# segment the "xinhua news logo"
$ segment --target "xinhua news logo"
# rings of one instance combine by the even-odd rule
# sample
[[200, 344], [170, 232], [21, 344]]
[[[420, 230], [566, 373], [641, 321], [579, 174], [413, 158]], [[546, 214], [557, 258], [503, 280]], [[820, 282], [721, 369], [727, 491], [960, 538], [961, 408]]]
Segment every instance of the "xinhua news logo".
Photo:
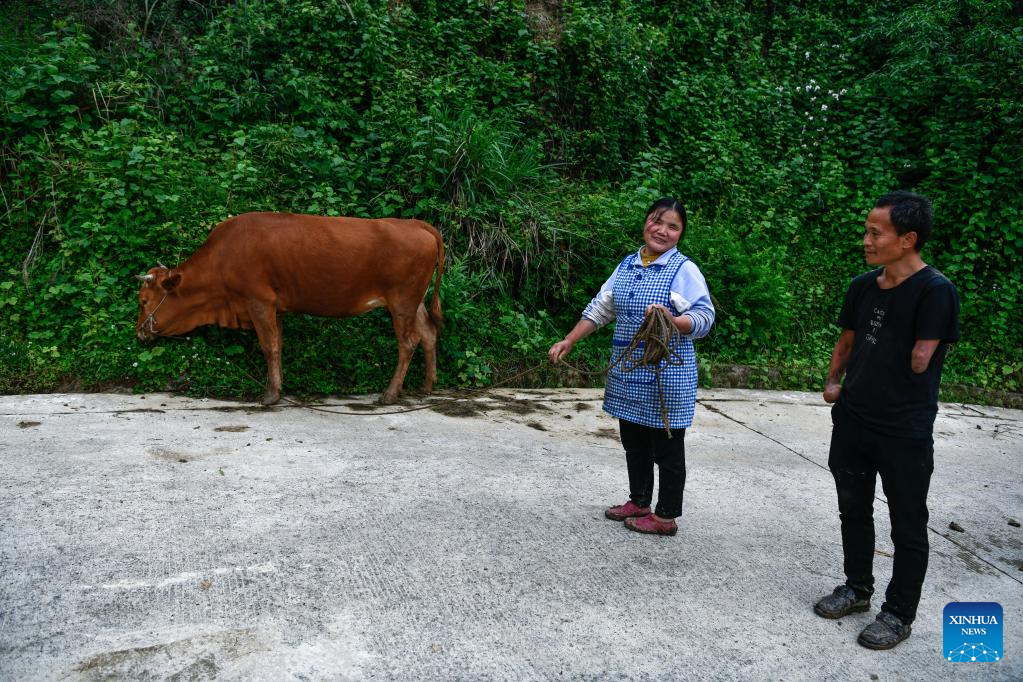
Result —
[[1003, 656], [1003, 611], [1001, 605], [995, 602], [951, 602], [945, 606], [943, 614], [943, 634], [944, 658], [950, 662], [982, 663], [1000, 661]]

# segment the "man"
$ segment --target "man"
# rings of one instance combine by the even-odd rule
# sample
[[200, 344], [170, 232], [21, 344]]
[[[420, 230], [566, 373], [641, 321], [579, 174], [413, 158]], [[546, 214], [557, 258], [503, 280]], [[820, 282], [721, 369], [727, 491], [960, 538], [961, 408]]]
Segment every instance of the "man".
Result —
[[834, 403], [829, 465], [837, 487], [846, 582], [814, 605], [817, 615], [833, 619], [868, 610], [874, 589], [872, 562], [875, 546], [873, 507], [876, 476], [879, 472], [888, 503], [894, 547], [893, 571], [879, 615], [859, 634], [858, 643], [872, 649], [890, 649], [909, 637], [921, 594], [929, 553], [926, 498], [933, 466], [933, 430], [941, 371], [948, 344], [959, 339], [957, 289], [943, 275], [922, 261], [920, 253], [932, 230], [932, 208], [927, 197], [899, 190], [881, 197], [867, 216], [863, 244], [867, 263], [880, 268], [854, 278], [846, 294], [838, 321], [843, 330], [834, 348], [824, 391], [825, 402]]

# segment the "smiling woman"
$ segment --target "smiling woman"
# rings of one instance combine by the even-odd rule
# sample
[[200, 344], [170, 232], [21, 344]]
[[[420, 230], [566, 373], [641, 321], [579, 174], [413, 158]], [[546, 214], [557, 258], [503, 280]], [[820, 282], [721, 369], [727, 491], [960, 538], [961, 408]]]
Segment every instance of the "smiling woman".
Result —
[[[644, 246], [624, 259], [584, 311], [582, 317], [569, 334], [550, 348], [549, 358], [558, 364], [577, 342], [611, 321], [616, 321], [603, 410], [619, 419], [621, 439], [626, 452], [630, 492], [629, 502], [609, 508], [604, 515], [611, 520], [623, 520], [631, 531], [674, 536], [678, 529], [674, 519], [680, 516], [686, 475], [684, 443], [685, 431], [692, 423], [697, 385], [697, 370], [693, 339], [705, 336], [713, 325], [715, 312], [704, 277], [697, 266], [676, 248], [686, 229], [686, 210], [676, 198], [666, 197], [654, 202], [647, 212], [643, 228]], [[645, 349], [632, 343], [647, 317], [655, 313], [665, 315], [680, 335], [672, 339], [671, 353], [655, 367], [638, 366]], [[657, 508], [651, 513], [655, 462], [660, 470], [660, 487]], [[662, 407], [668, 416], [668, 424], [663, 424]]]
[[685, 215], [685, 209], [674, 199], [661, 199], [655, 203], [648, 215], [644, 225], [644, 259], [649, 262], [677, 245], [684, 232], [686, 220]]

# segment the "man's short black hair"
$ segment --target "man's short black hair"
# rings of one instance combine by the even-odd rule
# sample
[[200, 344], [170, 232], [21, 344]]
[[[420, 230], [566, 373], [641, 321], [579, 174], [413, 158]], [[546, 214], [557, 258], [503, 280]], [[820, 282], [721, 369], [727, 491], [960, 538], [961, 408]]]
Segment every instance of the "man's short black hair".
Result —
[[929, 237], [933, 226], [933, 214], [931, 201], [925, 196], [911, 192], [899, 190], [881, 196], [877, 201], [874, 208], [883, 208], [890, 207], [890, 220], [899, 235], [915, 232], [917, 237], [914, 249], [919, 253]]

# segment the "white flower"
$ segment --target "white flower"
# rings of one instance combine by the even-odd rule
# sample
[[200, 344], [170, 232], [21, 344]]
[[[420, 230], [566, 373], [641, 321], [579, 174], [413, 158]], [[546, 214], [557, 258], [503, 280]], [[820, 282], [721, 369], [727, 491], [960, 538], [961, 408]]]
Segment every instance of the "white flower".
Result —
[[821, 105], [821, 111], [826, 111], [828, 110], [828, 106], [825, 104], [823, 105]]
[[814, 90], [815, 92], [820, 90], [820, 87], [815, 85], [814, 88]]
[[810, 53], [811, 52], [807, 51], [804, 54], [805, 59], [809, 60], [808, 59], [810, 58]]
[[138, 366], [138, 362], [136, 361], [137, 362], [133, 362], [132, 365], [133, 367], [137, 367]]
[[839, 100], [840, 95], [838, 94], [840, 93], [832, 93], [832, 96], [836, 101]]
[[814, 117], [811, 115], [812, 116], [808, 116], [809, 120], [814, 120]]
[[843, 88], [840, 92], [839, 94], [841, 95], [845, 95], [847, 91], [847, 90]]

